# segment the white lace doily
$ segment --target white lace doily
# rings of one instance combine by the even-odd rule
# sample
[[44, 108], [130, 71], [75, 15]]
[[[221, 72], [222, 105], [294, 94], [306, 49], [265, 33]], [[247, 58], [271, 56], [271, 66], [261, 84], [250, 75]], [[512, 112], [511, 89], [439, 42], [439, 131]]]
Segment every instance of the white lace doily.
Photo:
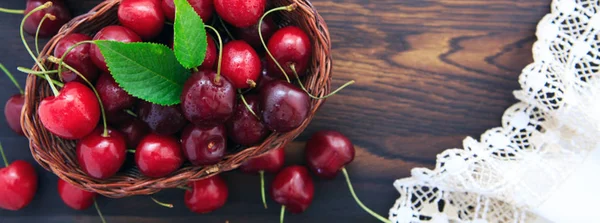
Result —
[[414, 168], [411, 177], [397, 180], [394, 185], [401, 195], [390, 211], [389, 218], [393, 222], [471, 222], [475, 223], [496, 222], [544, 222], [549, 220], [559, 222], [600, 222], [600, 210], [594, 210], [595, 202], [600, 199], [600, 179], [600, 79], [600, 0], [553, 0], [550, 14], [546, 15], [538, 24], [536, 35], [538, 40], [533, 46], [534, 62], [524, 69], [519, 79], [522, 90], [514, 92], [515, 97], [521, 101], [505, 111], [501, 127], [491, 129], [481, 135], [480, 142], [470, 137], [464, 140], [463, 149], [449, 149], [438, 155], [435, 169]]

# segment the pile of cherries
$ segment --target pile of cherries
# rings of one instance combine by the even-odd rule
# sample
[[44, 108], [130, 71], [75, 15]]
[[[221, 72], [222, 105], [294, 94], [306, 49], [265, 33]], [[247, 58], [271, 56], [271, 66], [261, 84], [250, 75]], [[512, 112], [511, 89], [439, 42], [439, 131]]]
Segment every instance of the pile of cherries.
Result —
[[[310, 98], [322, 99], [311, 95], [303, 88], [300, 78], [306, 75], [312, 54], [312, 46], [308, 35], [300, 28], [293, 26], [279, 28], [267, 14], [279, 10], [294, 10], [291, 6], [272, 9], [265, 14], [267, 0], [187, 0], [203, 21], [220, 25], [221, 33], [229, 35], [222, 39], [219, 31], [213, 33], [216, 37], [207, 34], [208, 45], [204, 63], [194, 70], [184, 86], [180, 105], [164, 106], [144, 101], [130, 95], [115, 81], [98, 46], [84, 41], [97, 40], [108, 40], [124, 42], [156, 42], [172, 46], [172, 27], [175, 11], [173, 0], [122, 0], [117, 12], [120, 24], [104, 27], [93, 36], [77, 33], [68, 34], [57, 43], [52, 56], [48, 60], [54, 63], [57, 70], [27, 71], [47, 79], [51, 84], [54, 95], [43, 99], [36, 112], [44, 127], [62, 139], [77, 140], [76, 153], [78, 163], [84, 173], [96, 179], [108, 179], [124, 168], [128, 152], [135, 153], [134, 161], [141, 174], [150, 178], [166, 177], [181, 168], [185, 162], [200, 166], [216, 164], [224, 158], [228, 148], [256, 146], [272, 133], [284, 133], [296, 129], [305, 121], [311, 109]], [[264, 172], [277, 173], [270, 190], [272, 198], [292, 213], [302, 213], [313, 200], [314, 186], [307, 167], [294, 165], [283, 169], [284, 148], [279, 148], [245, 162], [240, 168], [245, 173], [260, 173], [262, 183]], [[307, 164], [316, 176], [331, 179], [354, 159], [354, 147], [346, 137], [336, 131], [322, 131], [316, 133], [307, 143], [305, 152]], [[21, 187], [13, 193], [0, 193], [0, 208], [19, 210], [30, 202], [37, 187], [37, 177], [30, 164], [17, 161], [11, 167], [0, 170], [0, 189]], [[204, 213], [214, 211], [225, 204], [228, 194], [226, 183], [219, 175], [188, 183], [184, 197], [186, 206], [193, 212]], [[41, 1], [29, 0], [23, 30], [32, 33], [29, 27], [35, 27], [35, 36], [51, 35], [57, 31], [56, 24], [68, 21], [71, 17], [60, 0]], [[95, 202], [96, 194], [83, 190], [59, 179], [59, 194], [67, 205], [78, 210], [88, 209]], [[10, 127], [19, 134], [24, 134], [19, 121], [24, 100], [22, 93], [9, 99], [5, 108], [5, 114]], [[26, 176], [29, 187], [22, 187], [26, 182], [9, 181], [10, 177]], [[58, 73], [61, 81], [48, 78], [50, 73]], [[17, 203], [7, 197], [20, 197], [21, 202]], [[290, 81], [290, 77], [296, 77], [298, 87]], [[16, 168], [27, 173], [14, 173]], [[263, 202], [266, 207], [263, 185]], [[218, 47], [214, 39], [220, 40]]]

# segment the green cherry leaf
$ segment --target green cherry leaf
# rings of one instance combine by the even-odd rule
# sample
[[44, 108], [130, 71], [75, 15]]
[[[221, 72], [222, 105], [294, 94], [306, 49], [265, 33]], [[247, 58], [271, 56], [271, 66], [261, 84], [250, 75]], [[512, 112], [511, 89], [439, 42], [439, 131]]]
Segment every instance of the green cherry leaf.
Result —
[[180, 103], [180, 96], [183, 90], [183, 86], [185, 82], [190, 75], [190, 70], [185, 68], [179, 64], [174, 54], [167, 46], [153, 43], [127, 43], [111, 41], [95, 41], [105, 59], [109, 69], [116, 82], [128, 93], [143, 100], [153, 103], [163, 105], [172, 105]]
[[173, 47], [177, 60], [186, 68], [191, 69], [200, 66], [204, 60], [207, 47], [207, 40], [205, 27], [201, 18], [192, 7], [187, 0], [174, 0], [176, 10], [175, 14], [174, 31], [174, 40]]

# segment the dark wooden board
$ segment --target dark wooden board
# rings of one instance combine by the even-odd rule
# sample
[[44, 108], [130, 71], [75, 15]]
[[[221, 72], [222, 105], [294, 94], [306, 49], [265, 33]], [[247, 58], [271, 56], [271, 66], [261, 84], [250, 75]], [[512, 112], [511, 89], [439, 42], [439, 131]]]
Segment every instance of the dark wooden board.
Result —
[[[531, 52], [536, 24], [549, 10], [550, 0], [515, 1], [511, 0], [377, 0], [342, 0], [320, 1], [314, 0], [314, 4], [328, 23], [333, 42], [334, 70], [334, 85], [338, 86], [352, 78], [358, 83], [329, 99], [305, 133], [287, 148], [288, 164], [301, 164], [304, 143], [312, 132], [323, 129], [335, 129], [351, 137], [357, 148], [356, 160], [348, 168], [358, 194], [368, 206], [386, 217], [398, 194], [392, 185], [394, 179], [409, 176], [411, 168], [421, 166], [432, 167], [435, 162], [435, 155], [447, 148], [460, 147], [464, 136], [478, 137], [485, 130], [499, 125], [502, 112], [515, 101], [511, 92], [519, 88], [517, 79], [521, 69], [532, 61]], [[258, 177], [234, 172], [224, 174], [230, 188], [230, 197], [225, 207], [211, 214], [199, 215], [190, 213], [183, 204], [183, 190], [167, 190], [156, 195], [160, 200], [174, 203], [175, 209], [167, 209], [154, 205], [149, 197], [135, 197], [116, 200], [104, 198], [98, 200], [108, 222], [278, 222], [279, 206], [270, 201], [268, 211], [260, 206]], [[316, 195], [312, 205], [303, 215], [286, 215], [286, 222], [378, 222], [355, 205], [341, 175], [331, 181], [316, 180]], [[64, 206], [56, 191], [56, 177], [36, 165], [40, 175], [40, 187], [35, 199], [27, 208], [18, 212], [0, 210], [0, 223], [34, 222], [99, 222], [94, 209], [78, 212]], [[17, 66], [31, 67], [32, 62], [22, 46], [18, 32], [21, 15], [0, 14], [0, 62], [7, 65], [23, 84], [25, 78], [15, 70]], [[26, 139], [18, 136], [7, 128], [5, 120], [0, 119], [0, 137], [10, 160], [23, 159], [33, 162]], [[84, 13], [100, 1], [96, 0], [67, 0], [74, 15]], [[0, 79], [0, 102], [18, 92], [3, 75]], [[24, 0], [2, 0], [0, 7], [24, 8]]]

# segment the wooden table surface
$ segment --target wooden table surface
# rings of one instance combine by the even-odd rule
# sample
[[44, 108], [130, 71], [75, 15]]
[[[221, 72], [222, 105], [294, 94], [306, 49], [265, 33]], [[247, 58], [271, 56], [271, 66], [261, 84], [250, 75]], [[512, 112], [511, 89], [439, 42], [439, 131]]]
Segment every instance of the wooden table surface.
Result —
[[[517, 79], [521, 69], [532, 61], [531, 52], [536, 24], [550, 9], [550, 0], [329, 0], [314, 0], [313, 3], [328, 23], [333, 43], [334, 71], [334, 87], [352, 79], [357, 80], [356, 84], [327, 101], [307, 130], [293, 143], [287, 147], [287, 163], [302, 163], [301, 155], [304, 143], [313, 131], [325, 129], [339, 130], [348, 136], [357, 147], [356, 159], [348, 168], [358, 194], [366, 204], [385, 217], [398, 195], [392, 185], [395, 179], [409, 176], [411, 167], [432, 167], [435, 162], [435, 155], [447, 148], [460, 147], [464, 136], [478, 136], [486, 130], [499, 125], [504, 110], [515, 102], [511, 92], [519, 88]], [[230, 188], [229, 200], [225, 207], [211, 214], [201, 215], [190, 213], [183, 204], [183, 191], [175, 189], [161, 192], [154, 197], [176, 205], [173, 209], [158, 207], [147, 197], [135, 197], [120, 199], [99, 198], [99, 204], [109, 222], [277, 222], [280, 208], [271, 200], [266, 211], [260, 203], [258, 177], [234, 172], [223, 174]], [[333, 181], [316, 180], [315, 198], [310, 208], [303, 214], [286, 216], [286, 222], [378, 222], [358, 207], [351, 197], [341, 174]], [[29, 222], [99, 222], [94, 209], [75, 211], [63, 205], [56, 191], [56, 176], [44, 170], [36, 164], [40, 178], [40, 186], [34, 201], [27, 208], [17, 212], [0, 210], [0, 223]], [[8, 66], [23, 85], [25, 76], [16, 71], [17, 66], [30, 67], [33, 62], [26, 53], [19, 38], [18, 27], [22, 16], [16, 15], [0, 14], [0, 62]], [[27, 140], [13, 133], [1, 118], [0, 137], [10, 160], [23, 159], [33, 162]], [[92, 8], [99, 0], [67, 0], [71, 13], [80, 14]], [[6, 77], [0, 76], [0, 102], [18, 91]], [[0, 7], [23, 8], [25, 0], [2, 0]]]

